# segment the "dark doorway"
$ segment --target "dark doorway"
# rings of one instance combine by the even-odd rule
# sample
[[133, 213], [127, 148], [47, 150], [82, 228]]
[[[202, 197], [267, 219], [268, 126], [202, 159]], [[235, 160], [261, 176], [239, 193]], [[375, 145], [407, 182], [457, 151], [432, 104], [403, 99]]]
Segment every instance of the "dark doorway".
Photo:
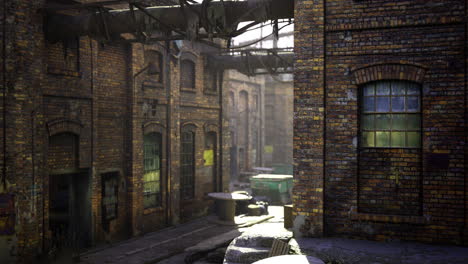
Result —
[[91, 203], [89, 185], [90, 187], [90, 177], [88, 169], [79, 169], [79, 136], [72, 133], [60, 133], [49, 138], [48, 158], [49, 176], [49, 229], [51, 232], [51, 249], [60, 255], [69, 255], [70, 252], [77, 253], [82, 249], [90, 246], [91, 242]]
[[91, 217], [89, 193], [89, 176], [87, 172], [79, 173], [50, 175], [49, 182], [49, 228], [52, 233], [52, 242], [55, 247], [60, 250], [65, 248], [77, 250], [90, 246], [91, 239], [90, 224]]

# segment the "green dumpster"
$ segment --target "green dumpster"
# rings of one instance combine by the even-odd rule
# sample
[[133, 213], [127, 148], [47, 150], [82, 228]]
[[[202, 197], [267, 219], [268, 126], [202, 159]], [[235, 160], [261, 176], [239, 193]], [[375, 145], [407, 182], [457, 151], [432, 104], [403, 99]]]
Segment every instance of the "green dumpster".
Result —
[[291, 199], [291, 195], [293, 182], [293, 176], [289, 175], [265, 174], [258, 174], [260, 175], [250, 177], [250, 182], [253, 196], [257, 197], [260, 196], [264, 196], [268, 198], [272, 204], [285, 204], [290, 203]]

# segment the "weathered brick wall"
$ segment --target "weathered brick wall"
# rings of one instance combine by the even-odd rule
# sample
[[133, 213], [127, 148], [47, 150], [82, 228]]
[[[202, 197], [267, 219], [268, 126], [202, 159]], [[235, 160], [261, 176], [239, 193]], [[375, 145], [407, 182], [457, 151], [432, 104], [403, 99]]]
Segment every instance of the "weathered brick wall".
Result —
[[[160, 46], [124, 45], [97, 42], [84, 36], [65, 50], [62, 43], [47, 43], [42, 32], [43, 15], [37, 9], [44, 7], [44, 1], [6, 1], [7, 11], [6, 53], [1, 55], [6, 58], [7, 106], [0, 109], [6, 109], [6, 134], [1, 128], [2, 142], [6, 139], [6, 158], [8, 187], [6, 192], [14, 194], [16, 216], [15, 236], [0, 236], [1, 240], [13, 241], [10, 248], [2, 248], [1, 259], [11, 260], [10, 252], [16, 254], [19, 261], [30, 262], [31, 258], [39, 254], [46, 254], [51, 245], [52, 234], [49, 228], [49, 174], [84, 172], [81, 176], [90, 176], [90, 192], [86, 199], [91, 205], [92, 243], [119, 240], [134, 235], [157, 230], [165, 225], [179, 223], [179, 155], [180, 115], [184, 116], [184, 122], [193, 122], [198, 125], [197, 138], [197, 195], [195, 203], [198, 216], [205, 213], [211, 204], [205, 195], [209, 190], [211, 181], [203, 173], [202, 167], [204, 140], [204, 132], [214, 130], [221, 135], [221, 119], [220, 94], [204, 94], [203, 79], [204, 58], [194, 46], [191, 51], [197, 53], [197, 91], [194, 95], [181, 99], [178, 83], [179, 79], [177, 51], [173, 44], [170, 56]], [[142, 143], [144, 131], [160, 126], [163, 130], [163, 145], [170, 146], [163, 154], [163, 174], [168, 174], [165, 208], [144, 211], [142, 181], [143, 159]], [[118, 172], [118, 209], [117, 218], [109, 222], [109, 229], [105, 230], [102, 220], [102, 173]], [[135, 76], [145, 65], [144, 49], [154, 49], [164, 54], [170, 67], [161, 84], [157, 84], [145, 73]], [[223, 163], [218, 162], [218, 173], [223, 172], [222, 185], [217, 189], [224, 189], [228, 186], [229, 173], [224, 136], [222, 146], [217, 149], [223, 152]], [[49, 148], [49, 139], [62, 133], [71, 133], [77, 136], [76, 149], [72, 149], [73, 142], [56, 142], [52, 140]], [[155, 114], [144, 112], [144, 103], [156, 103]], [[167, 121], [167, 114], [171, 114], [171, 121]]]
[[[14, 194], [15, 222], [15, 234], [11, 236], [1, 236], [2, 244], [7, 239], [9, 246], [0, 248], [2, 260], [11, 261], [15, 258], [22, 258], [30, 261], [40, 250], [40, 242], [43, 234], [41, 226], [42, 220], [41, 187], [42, 183], [41, 170], [44, 161], [40, 151], [44, 143], [43, 136], [45, 132], [40, 132], [40, 124], [43, 123], [42, 110], [35, 107], [41, 103], [38, 88], [43, 85], [44, 72], [41, 58], [42, 44], [42, 28], [38, 23], [43, 17], [35, 11], [41, 6], [43, 1], [3, 1], [1, 5], [2, 18], [1, 23], [2, 33], [4, 29], [6, 34], [2, 34], [2, 46], [5, 50], [0, 60], [5, 63], [6, 67], [2, 67], [2, 100], [6, 102], [2, 110], [6, 117], [3, 121], [2, 131], [5, 127], [6, 133], [2, 133], [2, 152], [6, 159], [5, 165], [7, 185], [0, 192]], [[6, 145], [6, 153], [3, 149], [4, 140]], [[32, 137], [36, 132], [38, 136]]]
[[[309, 159], [296, 154], [309, 149], [303, 143], [301, 126], [295, 122], [295, 154], [297, 190], [310, 190], [315, 187], [302, 186], [301, 176], [312, 171], [319, 171], [318, 167], [325, 165], [324, 215], [326, 235], [384, 240], [397, 239], [437, 242], [460, 243], [466, 212], [465, 208], [466, 148], [466, 120], [465, 43], [466, 26], [462, 19], [466, 9], [464, 1], [333, 1], [314, 1], [314, 5], [323, 2], [326, 7], [324, 20], [326, 25], [324, 48], [326, 71], [322, 74], [319, 68], [307, 67], [310, 71], [326, 79], [316, 90], [326, 89], [325, 124], [325, 134], [317, 140], [326, 140], [324, 161], [318, 160], [317, 168], [311, 168], [303, 163]], [[389, 79], [416, 81], [422, 85], [422, 146], [420, 150], [386, 149], [359, 150], [359, 87], [367, 82]], [[317, 30], [322, 25], [311, 19], [303, 26], [303, 12], [314, 13], [313, 9], [297, 5], [296, 10], [296, 38], [314, 38], [297, 30], [299, 14], [299, 30], [303, 27]], [[300, 75], [296, 74], [295, 101], [296, 121], [305, 103], [298, 95], [309, 90], [302, 84]], [[299, 39], [296, 43], [297, 65], [303, 62], [301, 54], [316, 52], [320, 47], [307, 44]], [[296, 198], [297, 214], [303, 209], [307, 214], [321, 207]], [[404, 178], [405, 190], [396, 190], [391, 175], [397, 169]], [[307, 119], [310, 123], [320, 112], [314, 110]], [[318, 77], [307, 76], [311, 87]], [[307, 177], [316, 184], [321, 184], [321, 178], [317, 180]], [[313, 126], [303, 128], [315, 131]], [[298, 68], [300, 74], [303, 68]]]
[[[128, 75], [129, 61], [129, 47], [126, 45], [115, 45], [110, 44], [97, 47], [93, 54], [97, 58], [92, 70], [96, 69], [97, 73], [93, 90], [94, 109], [95, 113], [94, 118], [95, 134], [96, 138], [95, 145], [95, 172], [93, 184], [94, 209], [96, 233], [95, 234], [97, 240], [102, 240], [113, 241], [129, 237], [130, 232], [128, 226], [129, 222], [127, 209], [128, 205], [127, 198], [127, 182], [130, 174], [126, 165], [129, 157], [127, 153], [128, 145], [131, 140], [131, 136], [128, 132], [129, 112], [130, 107], [127, 100], [129, 87], [131, 83]], [[118, 172], [119, 193], [117, 197], [118, 201], [118, 212], [117, 219], [110, 221], [109, 228], [107, 232], [103, 230], [101, 202], [102, 204], [102, 182], [101, 175], [108, 172]]]
[[294, 42], [295, 50], [294, 99], [294, 139], [293, 143], [294, 171], [294, 187], [293, 192], [294, 214], [295, 218], [294, 223], [297, 235], [304, 235], [321, 236], [323, 232], [323, 187], [324, 173], [323, 169], [324, 163], [324, 136], [325, 104], [324, 97], [325, 80], [324, 72], [325, 68], [324, 33], [325, 28], [324, 19], [324, 1], [296, 1], [295, 12], [295, 25]]
[[[267, 155], [262, 151], [265, 144], [265, 109], [263, 103], [265, 99], [265, 82], [263, 76], [248, 76], [233, 70], [225, 71], [224, 85], [226, 93], [225, 113], [229, 116], [230, 147], [234, 147], [231, 150], [231, 162], [232, 176], [239, 180], [240, 173], [247, 171], [251, 171], [252, 167], [261, 167]], [[243, 154], [241, 157], [241, 149], [243, 149]]]

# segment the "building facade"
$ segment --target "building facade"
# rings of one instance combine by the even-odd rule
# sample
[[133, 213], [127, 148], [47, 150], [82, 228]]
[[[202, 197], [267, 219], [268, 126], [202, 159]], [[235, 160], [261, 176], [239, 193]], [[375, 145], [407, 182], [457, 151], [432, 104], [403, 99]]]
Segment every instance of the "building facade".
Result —
[[467, 128], [467, 31], [466, 16], [468, 7], [465, 1], [385, 1], [330, 0], [326, 1], [297, 1], [295, 17], [295, 90], [294, 151], [295, 173], [294, 201], [295, 227], [298, 234], [309, 236], [339, 236], [376, 240], [407, 240], [442, 243], [467, 244], [468, 211]]
[[105, 242], [112, 242], [153, 231], [208, 214], [212, 203], [206, 193], [225, 190], [229, 180], [229, 150], [223, 137], [222, 92], [219, 88], [219, 73], [204, 62], [206, 47], [183, 41], [167, 42], [152, 45], [100, 42], [86, 37], [53, 43], [46, 41], [43, 30], [45, 1], [3, 1], [2, 6], [2, 65], [1, 136], [2, 148], [0, 160], [2, 166], [0, 216], [0, 259], [7, 261], [29, 261], [37, 255], [46, 255], [52, 249], [66, 247], [78, 250]]

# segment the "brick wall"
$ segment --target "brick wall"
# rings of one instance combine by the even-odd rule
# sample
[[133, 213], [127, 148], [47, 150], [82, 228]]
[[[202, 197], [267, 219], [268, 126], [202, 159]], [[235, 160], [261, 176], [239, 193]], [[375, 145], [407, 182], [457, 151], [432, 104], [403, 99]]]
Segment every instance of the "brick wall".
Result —
[[[86, 37], [81, 37], [74, 45], [46, 42], [42, 30], [43, 15], [37, 9], [44, 7], [44, 1], [7, 1], [7, 17], [6, 52], [7, 66], [6, 71], [7, 91], [6, 108], [1, 100], [1, 110], [6, 114], [6, 123], [1, 115], [1, 125], [6, 126], [6, 133], [1, 129], [1, 143], [5, 140], [7, 148], [1, 155], [5, 156], [8, 185], [6, 190], [0, 190], [15, 196], [16, 222], [15, 235], [7, 237], [1, 236], [2, 241], [13, 241], [10, 248], [1, 248], [0, 260], [16, 258], [20, 262], [30, 262], [35, 256], [47, 254], [54, 236], [49, 229], [49, 183], [51, 174], [64, 173], [82, 173], [81, 177], [89, 177], [90, 193], [86, 194], [85, 203], [89, 203], [92, 244], [115, 241], [155, 230], [179, 222], [179, 141], [181, 123], [190, 122], [197, 124], [196, 197], [192, 206], [198, 210], [190, 216], [197, 217], [207, 213], [211, 203], [205, 194], [213, 189], [212, 180], [203, 173], [204, 133], [212, 131], [218, 133], [218, 165], [216, 169], [220, 178], [218, 190], [228, 187], [229, 174], [226, 138], [220, 136], [223, 130], [220, 101], [221, 91], [210, 94], [204, 93], [204, 59], [198, 46], [185, 46], [184, 50], [196, 54], [196, 92], [182, 95], [179, 89], [179, 70], [178, 49], [172, 42], [170, 55], [159, 45], [99, 43]], [[143, 209], [143, 133], [161, 129], [165, 151], [162, 158], [165, 189], [164, 198], [164, 207], [150, 210]], [[118, 177], [117, 216], [105, 229], [102, 217], [102, 175], [115, 172]], [[143, 72], [137, 75], [145, 66], [144, 50], [155, 50], [164, 56], [162, 62], [170, 67], [164, 74], [162, 82]], [[72, 133], [77, 140], [54, 140], [64, 133]], [[15, 253], [17, 257], [11, 256], [10, 252]], [[150, 106], [150, 112], [145, 104]]]
[[[296, 217], [297, 227], [302, 229], [304, 234], [317, 235], [309, 230], [308, 223], [314, 223], [320, 216], [313, 216], [314, 211], [320, 211], [321, 205], [319, 195], [312, 204], [305, 194], [324, 183], [324, 235], [384, 240], [398, 239], [434, 242], [460, 243], [465, 219], [466, 175], [466, 115], [466, 87], [464, 66], [466, 62], [465, 45], [466, 26], [462, 20], [466, 9], [464, 1], [345, 1], [314, 1], [311, 5], [325, 4], [325, 16], [315, 12], [321, 9], [300, 4], [296, 6], [295, 134], [296, 216], [307, 215], [306, 219]], [[390, 79], [414, 81], [422, 85], [422, 148], [413, 150], [397, 149], [361, 149], [359, 138], [359, 88], [367, 82]], [[305, 93], [317, 93], [325, 89], [325, 123], [313, 123], [314, 119], [320, 120], [323, 114], [320, 110], [321, 102], [310, 105]], [[311, 148], [306, 145], [305, 131], [311, 131], [319, 135], [315, 142], [325, 141], [325, 152], [320, 154], [320, 147]], [[398, 190], [392, 180], [392, 173], [397, 169], [405, 180]], [[311, 55], [318, 62], [320, 57], [316, 53], [325, 57], [325, 71], [313, 63], [314, 59], [304, 60]], [[325, 24], [323, 35], [313, 36], [316, 31], [320, 32], [322, 18]], [[320, 174], [324, 165], [324, 178], [311, 176]], [[318, 228], [322, 227], [320, 222], [314, 225]], [[305, 109], [311, 111], [304, 117]], [[317, 153], [315, 160], [310, 153]], [[307, 18], [315, 13], [316, 18]], [[302, 71], [311, 71], [306, 76]], [[315, 39], [311, 44], [305, 41]]]

